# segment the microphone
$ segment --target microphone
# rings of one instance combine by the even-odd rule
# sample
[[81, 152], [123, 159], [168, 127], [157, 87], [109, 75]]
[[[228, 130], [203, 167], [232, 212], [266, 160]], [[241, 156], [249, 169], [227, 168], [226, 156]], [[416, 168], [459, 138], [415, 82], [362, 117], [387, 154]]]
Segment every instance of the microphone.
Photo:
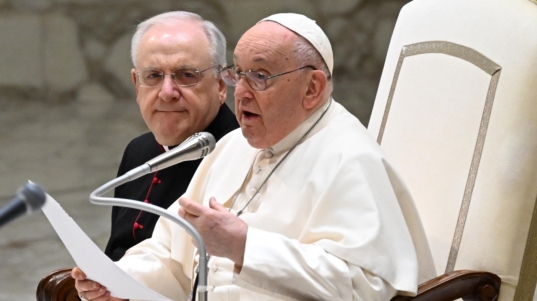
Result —
[[15, 197], [7, 204], [0, 209], [0, 227], [12, 221], [26, 213], [26, 214], [30, 214], [40, 209], [44, 204], [46, 200], [46, 195], [43, 189], [38, 185], [34, 183], [27, 183], [19, 188], [17, 192]]
[[205, 132], [201, 132], [193, 135], [188, 138], [181, 144], [170, 151], [160, 155], [140, 166], [135, 168], [121, 176], [109, 181], [92, 192], [89, 198], [90, 202], [94, 204], [132, 208], [152, 213], [168, 219], [174, 222], [181, 227], [192, 237], [196, 244], [200, 255], [199, 260], [199, 264], [198, 301], [206, 301], [208, 292], [207, 287], [207, 272], [208, 258], [204, 242], [201, 236], [195, 228], [177, 214], [173, 214], [162, 208], [148, 203], [127, 199], [108, 197], [103, 197], [103, 195], [112, 189], [138, 178], [148, 173], [154, 172], [184, 161], [195, 160], [204, 157], [214, 150], [216, 142], [212, 134]]
[[210, 153], [215, 148], [216, 141], [213, 135], [207, 132], [200, 132], [194, 134], [186, 139], [185, 141], [173, 149], [160, 155], [140, 166], [124, 174], [129, 178], [127, 182], [138, 178], [146, 174], [154, 172], [182, 162], [194, 160], [202, 158]]

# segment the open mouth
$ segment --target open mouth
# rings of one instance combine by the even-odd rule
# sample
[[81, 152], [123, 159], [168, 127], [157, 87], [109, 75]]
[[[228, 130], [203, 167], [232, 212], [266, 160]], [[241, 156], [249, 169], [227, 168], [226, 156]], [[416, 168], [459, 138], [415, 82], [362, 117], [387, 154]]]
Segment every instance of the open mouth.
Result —
[[247, 111], [243, 111], [243, 116], [247, 117], [245, 118], [250, 118], [255, 117], [260, 115]]

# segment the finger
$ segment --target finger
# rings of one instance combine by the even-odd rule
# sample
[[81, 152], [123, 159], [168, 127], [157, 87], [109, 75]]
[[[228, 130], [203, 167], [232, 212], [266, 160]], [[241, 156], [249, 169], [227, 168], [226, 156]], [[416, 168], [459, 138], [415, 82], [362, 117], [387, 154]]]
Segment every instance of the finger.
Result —
[[72, 277], [77, 280], [84, 280], [86, 279], [86, 275], [79, 269], [81, 268], [76, 267], [72, 269], [71, 274]]
[[218, 203], [214, 197], [211, 197], [209, 201], [209, 206], [210, 208], [220, 212], [228, 212], [228, 211], [222, 204]]
[[[180, 207], [178, 211], [178, 215], [184, 219], [188, 219], [189, 218], [189, 213], [182, 207]], [[191, 217], [195, 217], [197, 216], [191, 215], [190, 216]]]
[[92, 301], [130, 301], [127, 299], [120, 299], [115, 297], [111, 297], [109, 293], [107, 296], [104, 296], [97, 299], [91, 300]]
[[102, 286], [97, 290], [91, 291], [87, 291], [84, 293], [84, 297], [88, 300], [95, 301], [101, 301], [108, 300], [110, 296], [110, 292], [106, 290], [106, 288]]
[[76, 288], [78, 292], [88, 292], [95, 291], [99, 290], [101, 286], [99, 283], [89, 280], [76, 280], [75, 283], [75, 288]]
[[197, 216], [192, 215], [187, 212], [186, 212], [184, 208], [180, 208], [178, 214], [179, 212], [179, 216], [189, 223], [192, 224], [194, 224], [196, 219], [199, 217]]
[[183, 218], [186, 218], [186, 210], [185, 212], [184, 208], [180, 207], [178, 211], [178, 215]]
[[182, 208], [184, 209], [186, 214], [188, 214], [196, 216], [200, 216], [205, 208], [202, 205], [198, 204], [187, 198], [181, 198], [179, 199], [179, 203]]

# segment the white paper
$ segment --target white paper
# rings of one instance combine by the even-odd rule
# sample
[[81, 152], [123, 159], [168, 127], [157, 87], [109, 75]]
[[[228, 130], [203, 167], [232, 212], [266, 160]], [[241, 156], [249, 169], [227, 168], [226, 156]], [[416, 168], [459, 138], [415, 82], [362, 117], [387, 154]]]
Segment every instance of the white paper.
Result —
[[101, 251], [97, 245], [92, 241], [63, 209], [57, 201], [47, 194], [47, 198], [42, 210], [68, 250], [79, 268], [86, 274], [87, 278], [97, 282], [103, 285], [110, 291], [112, 296], [124, 299], [136, 299], [156, 301], [172, 301], [147, 287], [137, 281], [121, 269]]

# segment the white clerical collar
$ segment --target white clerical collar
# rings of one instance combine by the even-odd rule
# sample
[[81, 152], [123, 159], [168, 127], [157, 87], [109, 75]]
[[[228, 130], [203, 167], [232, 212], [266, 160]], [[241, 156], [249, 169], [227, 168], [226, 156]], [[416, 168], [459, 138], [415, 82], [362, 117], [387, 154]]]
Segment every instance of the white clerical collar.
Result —
[[170, 150], [168, 146], [162, 145], [163, 149], [164, 147], [165, 152], [168, 152]]
[[311, 115], [289, 134], [273, 146], [268, 148], [273, 154], [277, 155], [288, 150], [296, 144], [299, 139], [316, 123], [321, 116], [327, 109], [330, 104], [333, 101], [331, 97], [329, 100], [315, 111]]

